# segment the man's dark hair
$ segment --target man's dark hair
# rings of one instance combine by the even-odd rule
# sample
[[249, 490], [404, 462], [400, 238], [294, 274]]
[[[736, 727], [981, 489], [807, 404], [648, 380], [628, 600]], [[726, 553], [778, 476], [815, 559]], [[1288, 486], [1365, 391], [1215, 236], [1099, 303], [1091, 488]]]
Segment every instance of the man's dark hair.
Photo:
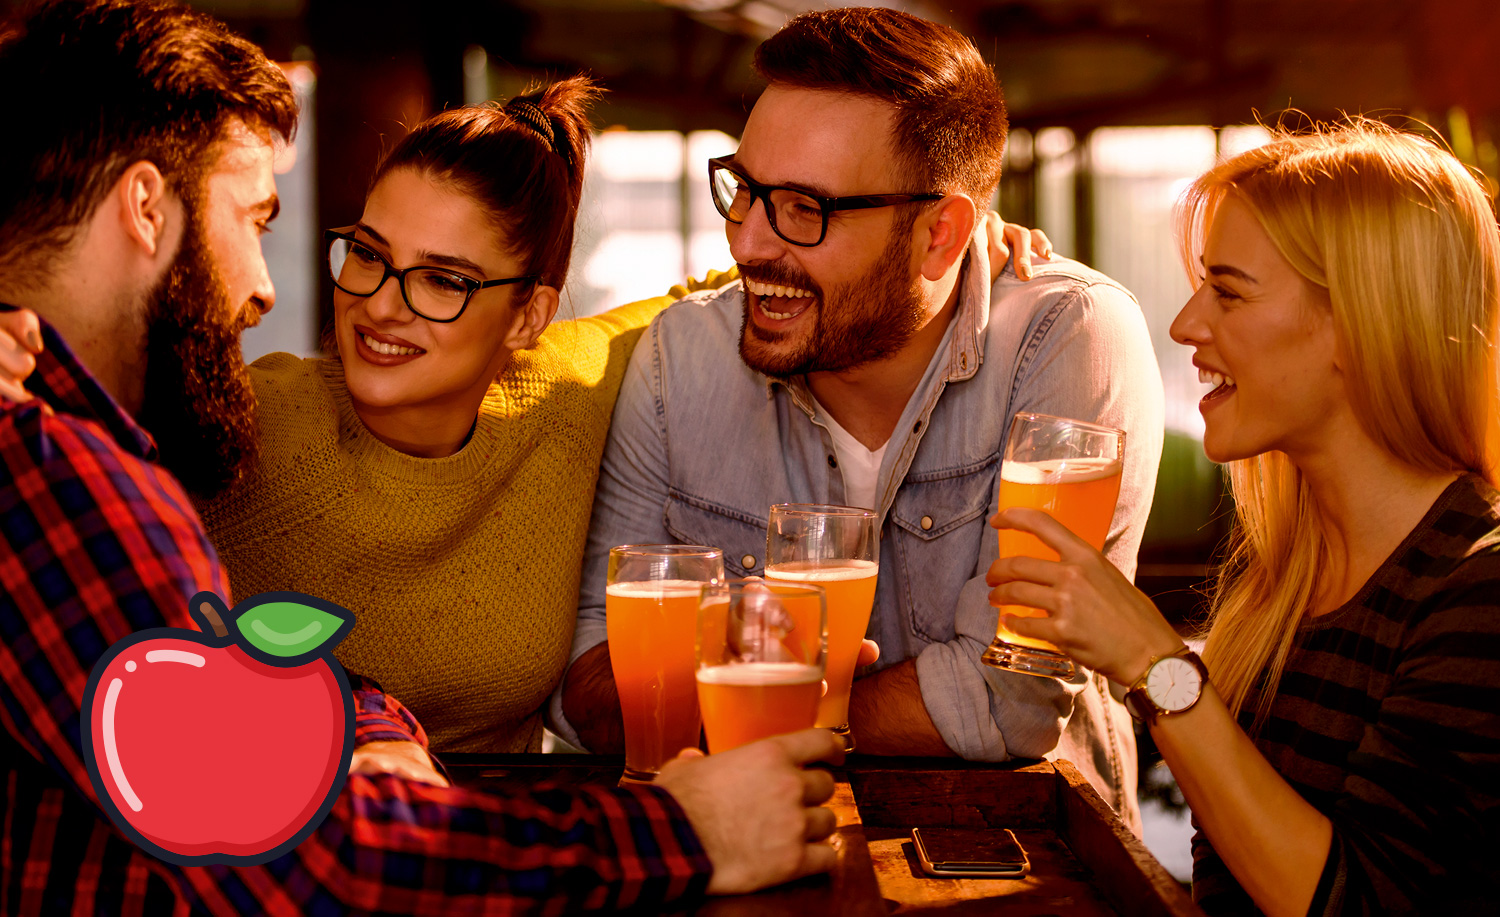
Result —
[[757, 48], [754, 69], [772, 85], [853, 93], [883, 100], [896, 108], [893, 131], [896, 159], [911, 186], [902, 190], [920, 192], [932, 190], [968, 193], [981, 209], [987, 207], [999, 180], [1001, 159], [1008, 125], [1000, 84], [973, 44], [954, 29], [889, 9], [845, 8], [810, 12], [797, 17]]
[[154, 163], [180, 198], [195, 200], [204, 173], [216, 160], [217, 143], [235, 119], [266, 136], [291, 137], [298, 113], [294, 94], [284, 74], [253, 44], [237, 36], [214, 18], [159, 0], [49, 0], [24, 8], [0, 24], [0, 86], [6, 87], [6, 121], [11, 127], [0, 149], [0, 269], [29, 276], [46, 270], [51, 258], [67, 245], [129, 165], [144, 160]]

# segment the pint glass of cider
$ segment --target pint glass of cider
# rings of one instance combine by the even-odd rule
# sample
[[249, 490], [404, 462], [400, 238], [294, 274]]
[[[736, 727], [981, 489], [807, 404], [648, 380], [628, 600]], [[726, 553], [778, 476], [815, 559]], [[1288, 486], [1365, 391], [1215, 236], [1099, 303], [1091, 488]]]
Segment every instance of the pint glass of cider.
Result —
[[710, 753], [722, 752], [759, 739], [812, 727], [817, 715], [825, 668], [826, 636], [825, 592], [820, 586], [748, 580], [702, 586], [698, 617], [697, 662], [697, 692]]
[[[998, 508], [1025, 507], [1043, 510], [1096, 549], [1103, 550], [1120, 490], [1125, 438], [1125, 432], [1081, 421], [1031, 413], [1018, 413], [1013, 421], [1001, 467]], [[1003, 614], [1025, 617], [1046, 616], [1044, 610], [1020, 606], [1003, 606], [996, 637], [981, 659], [994, 667], [1041, 676], [1072, 678], [1077, 671], [1073, 661], [1048, 642], [1019, 636], [1004, 627]], [[999, 556], [1027, 556], [1056, 561], [1060, 557], [1033, 535], [1003, 528], [999, 534]]]
[[828, 642], [827, 691], [820, 704], [816, 726], [829, 728], [843, 739], [847, 752], [855, 748], [849, 729], [848, 705], [859, 648], [868, 628], [878, 577], [879, 543], [875, 512], [863, 508], [816, 504], [776, 504], [770, 510], [765, 575], [769, 581], [817, 585], [826, 589]]
[[686, 747], [698, 747], [701, 724], [695, 686], [695, 632], [700, 592], [704, 584], [720, 583], [724, 580], [722, 551], [708, 546], [630, 545], [610, 549], [606, 598], [606, 625], [611, 664], [620, 699], [626, 748], [624, 781], [651, 782], [664, 763]]

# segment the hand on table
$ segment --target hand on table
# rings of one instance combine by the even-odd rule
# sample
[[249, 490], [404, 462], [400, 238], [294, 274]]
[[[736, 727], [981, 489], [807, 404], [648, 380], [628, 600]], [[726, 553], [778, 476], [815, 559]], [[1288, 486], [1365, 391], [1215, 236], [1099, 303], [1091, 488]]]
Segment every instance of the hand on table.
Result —
[[1031, 263], [1033, 255], [1042, 259], [1050, 259], [1053, 253], [1052, 243], [1041, 229], [1030, 229], [1019, 224], [1005, 222], [997, 212], [990, 211], [984, 216], [992, 282], [996, 281], [1014, 252], [1015, 258], [1015, 272], [1021, 280], [1031, 280], [1033, 275]]
[[1152, 657], [1173, 652], [1183, 642], [1149, 599], [1120, 573], [1102, 554], [1043, 511], [1026, 508], [1010, 508], [991, 518], [992, 527], [1028, 532], [1059, 554], [1060, 562], [1020, 556], [1001, 558], [992, 564], [985, 581], [993, 587], [989, 597], [991, 606], [1020, 605], [1046, 610], [1047, 617], [1005, 616], [1004, 624], [1018, 635], [1048, 641], [1079, 663], [1101, 673], [1117, 683], [1129, 685], [1143, 673]]
[[707, 891], [711, 894], [740, 894], [830, 870], [836, 865], [837, 852], [823, 841], [836, 829], [835, 813], [821, 806], [834, 792], [834, 779], [826, 770], [804, 768], [814, 762], [840, 763], [843, 759], [842, 742], [826, 729], [809, 729], [762, 740], [711, 756], [689, 748], [664, 766], [653, 785], [668, 790], [685, 811], [715, 868]]
[[370, 775], [386, 773], [408, 779], [448, 788], [449, 782], [436, 771], [428, 754], [418, 743], [406, 741], [376, 741], [363, 744], [354, 749], [348, 773]]
[[35, 355], [42, 352], [43, 347], [37, 315], [30, 310], [19, 309], [0, 312], [0, 396], [19, 402], [29, 401], [33, 395], [23, 387], [24, 380], [34, 372], [36, 367]]

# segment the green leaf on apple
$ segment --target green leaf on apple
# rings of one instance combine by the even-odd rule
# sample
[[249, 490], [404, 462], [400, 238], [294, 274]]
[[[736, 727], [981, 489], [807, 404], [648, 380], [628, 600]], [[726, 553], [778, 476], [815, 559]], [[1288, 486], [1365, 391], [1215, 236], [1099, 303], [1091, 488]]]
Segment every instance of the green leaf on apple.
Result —
[[235, 625], [246, 641], [267, 654], [279, 657], [296, 657], [312, 652], [340, 631], [341, 619], [321, 609], [294, 601], [274, 601], [257, 605], [245, 611], [235, 621]]

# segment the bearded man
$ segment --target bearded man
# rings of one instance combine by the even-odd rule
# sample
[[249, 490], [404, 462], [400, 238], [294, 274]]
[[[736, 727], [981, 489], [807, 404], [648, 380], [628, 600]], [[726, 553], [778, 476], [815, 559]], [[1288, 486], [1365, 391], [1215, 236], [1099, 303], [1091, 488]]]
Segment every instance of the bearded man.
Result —
[[784, 502], [843, 504], [874, 509], [881, 526], [878, 585], [869, 633], [883, 656], [854, 683], [848, 725], [861, 753], [960, 756], [981, 760], [1064, 756], [1077, 764], [1129, 824], [1136, 824], [1134, 730], [1103, 678], [1088, 673], [1070, 683], [992, 669], [979, 661], [998, 623], [983, 577], [999, 550], [987, 519], [996, 512], [1000, 458], [1011, 419], [1020, 410], [1083, 419], [1127, 430], [1124, 480], [1105, 552], [1130, 576], [1152, 497], [1162, 438], [1163, 391], [1143, 316], [1130, 293], [1103, 275], [1063, 258], [1042, 262], [1028, 284], [1009, 265], [993, 284], [979, 219], [997, 187], [1007, 124], [999, 84], [970, 41], [951, 29], [885, 9], [836, 9], [800, 15], [757, 49], [756, 69], [770, 84], [753, 108], [736, 154], [709, 162], [713, 190], [743, 283], [683, 300], [657, 317], [633, 355], [614, 415], [595, 500], [571, 666], [551, 709], [557, 729], [592, 750], [617, 750], [621, 731], [603, 620], [607, 556], [613, 544], [665, 542], [719, 546], [729, 576], [764, 574], [768, 505]]

